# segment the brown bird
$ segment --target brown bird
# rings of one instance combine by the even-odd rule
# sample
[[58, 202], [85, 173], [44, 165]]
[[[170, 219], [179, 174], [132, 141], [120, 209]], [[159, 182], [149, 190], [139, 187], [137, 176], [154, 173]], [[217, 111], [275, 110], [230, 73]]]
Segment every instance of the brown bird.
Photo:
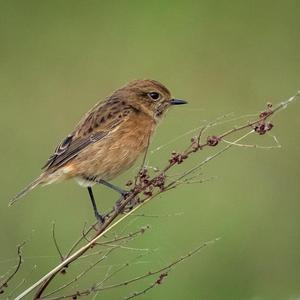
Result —
[[103, 217], [98, 211], [91, 187], [96, 183], [104, 184], [124, 196], [126, 191], [108, 182], [132, 166], [137, 159], [147, 148], [149, 140], [162, 117], [170, 106], [188, 103], [183, 100], [171, 98], [169, 90], [162, 84], [154, 80], [136, 80], [117, 90], [103, 101], [98, 103], [85, 115], [72, 132], [60, 143], [43, 168], [42, 174], [12, 199], [10, 205], [39, 185], [45, 185], [71, 178], [76, 179], [80, 185], [87, 187], [96, 218], [101, 222], [105, 221]]

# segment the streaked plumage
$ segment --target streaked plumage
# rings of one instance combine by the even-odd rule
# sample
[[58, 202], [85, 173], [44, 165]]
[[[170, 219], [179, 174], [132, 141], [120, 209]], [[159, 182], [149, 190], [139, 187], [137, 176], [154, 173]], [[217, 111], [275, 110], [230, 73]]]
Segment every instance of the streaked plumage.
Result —
[[[98, 179], [107, 181], [112, 179], [132, 166], [141, 153], [143, 153], [147, 147], [150, 138], [163, 114], [171, 104], [184, 104], [186, 101], [172, 99], [169, 90], [159, 82], [152, 80], [136, 80], [117, 90], [102, 102], [97, 103], [83, 118], [69, 135], [60, 143], [43, 168], [43, 173], [32, 183], [12, 199], [10, 203], [12, 203], [32, 189], [39, 185], [43, 185], [66, 179], [75, 178], [83, 185], [90, 186]], [[86, 180], [93, 177], [93, 181]], [[158, 95], [158, 99], [154, 99]]]

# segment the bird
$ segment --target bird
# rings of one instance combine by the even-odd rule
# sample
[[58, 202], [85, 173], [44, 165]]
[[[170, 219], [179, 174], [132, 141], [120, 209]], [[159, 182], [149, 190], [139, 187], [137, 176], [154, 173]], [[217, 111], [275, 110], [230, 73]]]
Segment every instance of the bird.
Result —
[[87, 188], [96, 219], [101, 223], [105, 222], [105, 217], [99, 213], [92, 188], [96, 184], [102, 184], [125, 196], [126, 191], [110, 182], [113, 179], [131, 167], [140, 156], [147, 148], [151, 137], [169, 107], [176, 105], [187, 104], [186, 100], [172, 98], [169, 89], [158, 81], [149, 79], [135, 80], [116, 90], [112, 94], [96, 104], [86, 113], [73, 130], [58, 146], [42, 168], [42, 174], [9, 201], [9, 206], [38, 186], [42, 186], [69, 179], [74, 179], [83, 187]]

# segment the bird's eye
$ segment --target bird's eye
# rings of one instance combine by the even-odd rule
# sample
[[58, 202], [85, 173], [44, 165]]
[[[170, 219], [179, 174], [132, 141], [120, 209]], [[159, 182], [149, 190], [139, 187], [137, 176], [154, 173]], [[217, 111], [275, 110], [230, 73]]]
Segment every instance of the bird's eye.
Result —
[[160, 98], [160, 94], [156, 92], [151, 92], [148, 94], [150, 98], [154, 100], [158, 100]]

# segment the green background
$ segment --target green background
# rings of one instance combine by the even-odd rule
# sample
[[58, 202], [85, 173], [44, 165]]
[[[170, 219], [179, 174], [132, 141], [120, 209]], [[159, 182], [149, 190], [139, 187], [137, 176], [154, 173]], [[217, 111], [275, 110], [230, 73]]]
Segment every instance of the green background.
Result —
[[[64, 253], [80, 233], [85, 221], [90, 222], [94, 220], [87, 193], [72, 181], [35, 190], [12, 208], [6, 207], [10, 198], [39, 174], [40, 168], [62, 138], [68, 134], [81, 116], [97, 101], [128, 81], [138, 78], [152, 78], [160, 81], [170, 88], [174, 96], [188, 100], [190, 105], [172, 109], [158, 129], [152, 144], [153, 149], [202, 124], [203, 120], [213, 120], [225, 114], [234, 112], [236, 116], [259, 112], [268, 100], [275, 103], [286, 99], [300, 89], [300, 17], [300, 1], [255, 1], [0, 1], [0, 130], [1, 142], [0, 275], [16, 264], [15, 253], [17, 243], [27, 240], [24, 250], [24, 266], [7, 291], [11, 291], [25, 277], [27, 282], [14, 291], [15, 296], [53, 267], [59, 261], [51, 236], [51, 222], [56, 222], [57, 236]], [[272, 133], [280, 140], [282, 148], [270, 150], [235, 147], [203, 168], [201, 178], [218, 177], [204, 184], [183, 185], [148, 204], [141, 212], [161, 217], [131, 218], [126, 228], [122, 225], [116, 231], [132, 231], [144, 224], [151, 224], [151, 230], [127, 246], [151, 249], [151, 252], [109, 282], [113, 283], [167, 264], [206, 241], [217, 237], [221, 239], [174, 269], [163, 284], [145, 295], [142, 299], [247, 299], [251, 300], [300, 299], [300, 264], [299, 105], [298, 101], [276, 116]], [[147, 251], [123, 249], [99, 266], [72, 291], [89, 286], [102, 279], [110, 266], [116, 265]], [[151, 166], [161, 166], [166, 163], [171, 151], [183, 149], [189, 142], [191, 134], [172, 142], [149, 157]], [[125, 289], [117, 289], [98, 295], [96, 299], [120, 299], [134, 291], [141, 290], [156, 279], [152, 278]], [[107, 209], [113, 205], [116, 194], [102, 187], [97, 187], [95, 191], [101, 209]], [[60, 276], [53, 286], [57, 286], [84, 268], [92, 259], [87, 259], [76, 263], [68, 272], [66, 277]], [[207, 150], [196, 155], [184, 166], [171, 172], [179, 172], [206, 158], [212, 152]], [[215, 127], [211, 132], [218, 133], [248, 120], [247, 118]], [[113, 181], [121, 185], [134, 176], [137, 166]], [[272, 138], [255, 136], [248, 143], [272, 145]]]

